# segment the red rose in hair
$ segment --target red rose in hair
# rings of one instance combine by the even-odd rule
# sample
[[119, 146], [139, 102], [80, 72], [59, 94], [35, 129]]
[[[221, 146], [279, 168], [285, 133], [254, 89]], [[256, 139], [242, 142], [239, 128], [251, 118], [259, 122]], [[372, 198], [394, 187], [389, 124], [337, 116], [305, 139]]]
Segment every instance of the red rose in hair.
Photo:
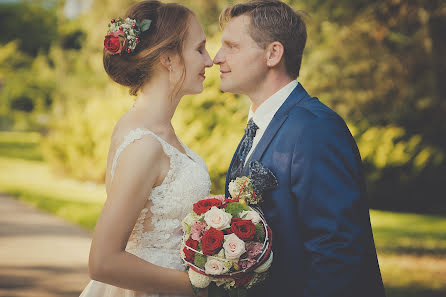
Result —
[[218, 252], [218, 251], [222, 246], [224, 237], [223, 232], [211, 227], [210, 229], [206, 231], [201, 239], [202, 249], [203, 254], [206, 255], [212, 255]]
[[122, 52], [125, 48], [127, 43], [127, 40], [124, 34], [125, 33], [118, 31], [120, 32], [113, 32], [105, 36], [104, 43], [104, 47], [107, 52], [111, 54], [118, 54]]
[[[183, 251], [185, 255], [185, 260], [189, 262], [191, 262], [194, 260], [196, 252], [184, 246]], [[190, 247], [196, 250], [199, 250], [199, 242], [190, 238], [185, 242], [186, 246]]]
[[253, 224], [251, 220], [237, 219], [232, 219], [231, 222], [231, 231], [238, 237], [242, 240], [244, 241], [251, 240], [253, 239], [255, 234], [256, 234], [256, 228], [254, 224]]
[[213, 206], [220, 207], [222, 204], [221, 200], [214, 198], [210, 198], [212, 199], [204, 199], [199, 201], [193, 205], [193, 211], [198, 215], [202, 214], [206, 212], [212, 208]]

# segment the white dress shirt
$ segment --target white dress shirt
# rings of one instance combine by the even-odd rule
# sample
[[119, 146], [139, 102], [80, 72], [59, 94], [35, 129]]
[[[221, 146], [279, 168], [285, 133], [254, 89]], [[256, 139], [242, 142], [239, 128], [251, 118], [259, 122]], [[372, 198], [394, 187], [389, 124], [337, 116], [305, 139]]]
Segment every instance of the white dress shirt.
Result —
[[298, 83], [295, 79], [275, 93], [260, 105], [254, 113], [252, 110], [252, 106], [251, 106], [248, 117], [248, 122], [252, 117], [255, 124], [259, 127], [253, 140], [253, 144], [245, 160], [245, 164], [247, 161], [259, 142], [268, 126], [275, 114], [285, 101], [298, 84]]

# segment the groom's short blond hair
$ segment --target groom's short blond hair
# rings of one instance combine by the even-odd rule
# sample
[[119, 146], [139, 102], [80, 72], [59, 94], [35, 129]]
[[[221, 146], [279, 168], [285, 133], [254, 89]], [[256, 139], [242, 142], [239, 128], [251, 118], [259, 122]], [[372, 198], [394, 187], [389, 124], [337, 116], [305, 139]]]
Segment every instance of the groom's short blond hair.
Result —
[[251, 38], [260, 46], [264, 48], [272, 42], [277, 41], [281, 43], [284, 47], [284, 60], [287, 73], [294, 79], [299, 76], [303, 52], [305, 47], [307, 35], [306, 26], [303, 20], [303, 11], [295, 11], [288, 5], [280, 1], [255, 0], [230, 6], [223, 10], [219, 17], [220, 26], [223, 28], [225, 24], [235, 17], [243, 15], [249, 16], [251, 20], [249, 31]]

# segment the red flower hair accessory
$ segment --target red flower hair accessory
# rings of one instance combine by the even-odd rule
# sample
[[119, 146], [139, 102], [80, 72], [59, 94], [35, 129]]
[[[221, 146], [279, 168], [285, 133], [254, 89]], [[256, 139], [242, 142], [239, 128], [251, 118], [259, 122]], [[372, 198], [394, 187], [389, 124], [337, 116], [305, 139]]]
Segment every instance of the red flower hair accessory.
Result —
[[104, 40], [104, 47], [105, 51], [112, 55], [116, 54], [120, 54], [123, 52], [128, 53], [132, 53], [135, 49], [139, 41], [139, 37], [141, 33], [146, 31], [150, 28], [151, 20], [145, 19], [140, 22], [133, 19], [127, 18], [124, 21], [120, 18], [115, 19], [112, 19], [108, 26], [109, 28]]

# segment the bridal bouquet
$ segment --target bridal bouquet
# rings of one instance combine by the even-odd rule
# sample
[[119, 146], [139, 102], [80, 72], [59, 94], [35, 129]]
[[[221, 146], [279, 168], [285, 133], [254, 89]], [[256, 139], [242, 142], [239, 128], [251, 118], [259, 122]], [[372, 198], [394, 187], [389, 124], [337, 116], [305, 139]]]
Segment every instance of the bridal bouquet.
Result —
[[272, 233], [257, 204], [262, 201], [261, 192], [277, 187], [277, 181], [272, 173], [256, 161], [249, 167], [252, 169], [249, 177], [240, 177], [230, 183], [228, 188], [231, 197], [227, 198], [222, 195], [208, 197], [195, 203], [192, 211], [182, 220], [184, 233], [181, 248], [181, 255], [184, 262], [187, 266], [191, 283], [194, 288], [206, 288], [212, 283], [228, 292], [230, 296], [244, 296], [248, 289], [264, 281], [273, 260], [272, 245]]

